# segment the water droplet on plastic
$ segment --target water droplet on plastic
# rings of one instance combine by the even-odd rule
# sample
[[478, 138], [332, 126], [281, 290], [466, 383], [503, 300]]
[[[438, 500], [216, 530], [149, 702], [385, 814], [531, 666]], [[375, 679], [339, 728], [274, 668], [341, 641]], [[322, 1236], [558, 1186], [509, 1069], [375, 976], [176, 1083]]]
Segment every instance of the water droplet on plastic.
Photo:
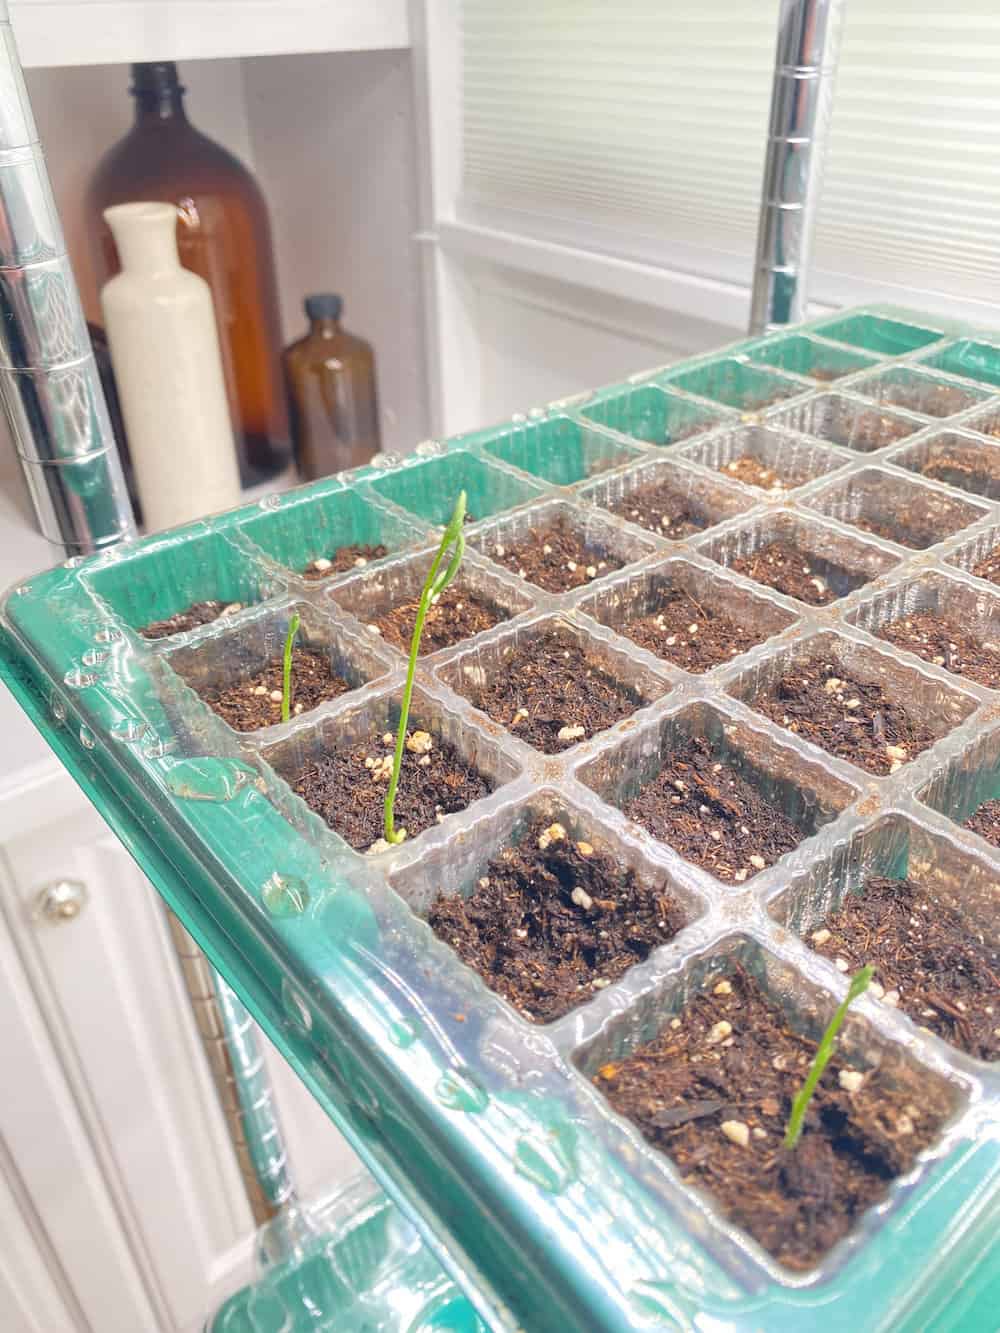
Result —
[[163, 741], [154, 736], [142, 746], [142, 754], [149, 759], [159, 759], [168, 755], [175, 749], [177, 744], [175, 740]]
[[444, 452], [442, 445], [436, 441], [432, 440], [428, 440], [418, 443], [413, 452], [416, 455], [422, 457], [436, 457]]
[[548, 1134], [540, 1132], [521, 1136], [518, 1140], [515, 1151], [514, 1164], [516, 1172], [550, 1193], [559, 1193], [577, 1178], [578, 1173], [572, 1139], [569, 1132], [554, 1131]]
[[545, 409], [536, 407], [529, 410], [528, 415], [529, 420], [536, 421], [543, 419], [546, 415]]
[[94, 641], [100, 644], [120, 642], [124, 637], [123, 631], [115, 625], [106, 625], [97, 630], [94, 635]]
[[391, 469], [399, 466], [402, 460], [400, 455], [395, 453], [388, 453], [378, 452], [371, 460], [371, 466], [383, 470]]
[[96, 649], [89, 649], [83, 654], [82, 661], [83, 665], [90, 667], [98, 667], [108, 660], [109, 655], [108, 651]]
[[63, 567], [67, 569], [73, 569], [79, 567], [84, 561], [86, 557], [81, 555], [78, 555], [67, 558], [63, 563]]
[[274, 510], [278, 508], [281, 503], [281, 497], [276, 494], [269, 494], [261, 499], [259, 503], [260, 507], [265, 510]]
[[676, 1288], [670, 1282], [642, 1281], [635, 1284], [629, 1292], [630, 1303], [645, 1319], [654, 1314], [658, 1321], [657, 1327], [668, 1333], [683, 1333], [692, 1326], [685, 1312], [684, 1307], [688, 1302], [681, 1300]]
[[392, 1023], [388, 1030], [389, 1039], [393, 1044], [402, 1049], [406, 1049], [413, 1045], [419, 1035], [419, 1025], [413, 1020], [399, 1020]]
[[95, 684], [96, 677], [93, 673], [87, 672], [77, 666], [64, 674], [64, 683], [73, 688], [85, 688]]
[[15, 587], [15, 595], [20, 596], [28, 595], [32, 590], [30, 584], [23, 584]]
[[420, 1312], [415, 1323], [409, 1326], [411, 1333], [488, 1333], [486, 1328], [472, 1306], [464, 1296], [455, 1294], [446, 1296], [442, 1304], [439, 1297], [430, 1309]]
[[438, 1100], [448, 1109], [474, 1113], [482, 1112], [489, 1103], [489, 1095], [468, 1068], [450, 1069], [439, 1081], [435, 1090]]
[[124, 719], [114, 725], [111, 730], [111, 735], [114, 739], [123, 743], [134, 743], [143, 737], [148, 729], [148, 723], [131, 719]]
[[262, 899], [269, 912], [277, 918], [286, 918], [301, 915], [309, 904], [309, 894], [305, 881], [295, 876], [282, 874], [275, 871], [262, 887]]
[[79, 738], [82, 745], [87, 749], [94, 749], [96, 746], [96, 740], [92, 732], [86, 726], [81, 726], [79, 732]]
[[282, 996], [285, 1012], [294, 1025], [307, 1033], [312, 1029], [312, 1016], [306, 1001], [287, 979], [282, 978]]
[[229, 759], [207, 758], [180, 760], [171, 768], [166, 778], [167, 786], [175, 795], [184, 799], [217, 802], [226, 802], [234, 799], [245, 786], [257, 776], [255, 770], [246, 765]]
[[65, 704], [62, 699], [54, 696], [51, 700], [50, 709], [53, 717], [57, 723], [61, 724], [65, 722], [67, 715], [67, 709]]

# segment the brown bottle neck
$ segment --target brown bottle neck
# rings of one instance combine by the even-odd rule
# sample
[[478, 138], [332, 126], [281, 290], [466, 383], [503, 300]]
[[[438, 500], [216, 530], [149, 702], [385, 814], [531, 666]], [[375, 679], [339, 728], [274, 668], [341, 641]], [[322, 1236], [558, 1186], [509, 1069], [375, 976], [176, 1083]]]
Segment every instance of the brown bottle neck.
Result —
[[320, 318], [312, 321], [310, 331], [312, 336], [328, 339], [333, 339], [342, 333], [339, 321], [329, 318]]
[[146, 127], [170, 122], [187, 125], [188, 121], [183, 103], [184, 93], [180, 88], [160, 91], [151, 91], [133, 92], [135, 103], [134, 126], [139, 127]]

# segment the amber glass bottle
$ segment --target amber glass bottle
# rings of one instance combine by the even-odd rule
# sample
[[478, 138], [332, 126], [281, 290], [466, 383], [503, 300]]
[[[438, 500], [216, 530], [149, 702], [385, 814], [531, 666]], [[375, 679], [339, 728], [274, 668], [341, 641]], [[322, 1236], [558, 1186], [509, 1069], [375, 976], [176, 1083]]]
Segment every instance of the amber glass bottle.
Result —
[[281, 341], [269, 219], [265, 201], [253, 177], [235, 157], [193, 127], [187, 119], [183, 103], [184, 90], [173, 62], [133, 64], [131, 92], [135, 100], [135, 125], [102, 157], [91, 183], [88, 203], [99, 283], [119, 272], [117, 254], [102, 212], [113, 204], [141, 201], [173, 202], [179, 209], [178, 246], [183, 265], [205, 279], [212, 292], [242, 479], [246, 485], [272, 476], [288, 463], [288, 423], [281, 378]]
[[294, 451], [300, 472], [306, 481], [367, 463], [380, 447], [374, 353], [369, 343], [344, 331], [339, 324], [343, 304], [340, 295], [325, 293], [306, 297], [305, 309], [311, 325], [307, 335], [287, 348], [284, 359]]

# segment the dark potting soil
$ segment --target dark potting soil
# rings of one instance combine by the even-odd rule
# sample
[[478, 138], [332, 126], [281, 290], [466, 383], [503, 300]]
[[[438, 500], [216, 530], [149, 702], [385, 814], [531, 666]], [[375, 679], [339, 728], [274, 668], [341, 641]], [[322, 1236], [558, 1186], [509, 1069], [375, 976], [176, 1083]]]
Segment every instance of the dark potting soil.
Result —
[[611, 511], [628, 520], [671, 540], [681, 540], [710, 526], [711, 518], [695, 501], [667, 481], [645, 484], [608, 506]]
[[[379, 850], [384, 830], [384, 802], [391, 773], [396, 733], [373, 733], [367, 742], [329, 753], [305, 764], [290, 785], [327, 824], [357, 851]], [[495, 789], [488, 779], [466, 763], [451, 745], [417, 727], [407, 735], [395, 805], [394, 820], [396, 829], [405, 828], [410, 839], [439, 822], [448, 814], [458, 812]]]
[[553, 522], [530, 532], [524, 539], [513, 545], [498, 543], [486, 547], [485, 552], [489, 557], [530, 582], [552, 593], [566, 592], [622, 567], [622, 561], [599, 546], [585, 544], [582, 534], [560, 516]]
[[964, 827], [973, 831], [996, 847], [1000, 847], [1000, 800], [995, 799], [986, 802], [978, 808], [972, 816], [965, 822]]
[[[220, 689], [210, 689], [200, 692], [206, 703], [235, 730], [245, 732], [280, 723], [283, 676], [283, 661], [279, 659], [243, 682]], [[329, 657], [296, 647], [292, 654], [291, 693], [290, 715], [296, 716], [309, 711], [321, 703], [340, 696], [353, 688], [351, 684], [332, 670]]]
[[896, 406], [935, 417], [946, 417], [957, 413], [970, 406], [967, 393], [960, 388], [946, 384], [921, 381], [908, 384], [898, 382], [888, 389], [891, 396], [886, 399]]
[[775, 540], [744, 556], [740, 556], [730, 562], [730, 568], [778, 591], [810, 605], [826, 605], [835, 600], [837, 596], [825, 577], [819, 575], [814, 568], [815, 557], [790, 542]]
[[982, 578], [1000, 586], [1000, 544], [991, 550], [986, 556], [973, 567], [972, 572], [975, 576]]
[[571, 839], [562, 825], [538, 822], [518, 846], [506, 848], [491, 861], [470, 897], [439, 894], [427, 918], [436, 935], [454, 948], [463, 962], [475, 969], [488, 985], [534, 1022], [551, 1022], [587, 1001], [672, 937], [686, 924], [684, 914], [663, 882], [653, 885], [638, 880], [634, 871], [584, 842]]
[[149, 640], [160, 639], [191, 630], [211, 623], [223, 616], [234, 614], [243, 608], [244, 603], [209, 600], [194, 603], [184, 610], [179, 612], [168, 618], [150, 623], [140, 629], [140, 635]]
[[867, 1209], [884, 1198], [893, 1179], [911, 1169], [919, 1153], [934, 1142], [950, 1110], [943, 1091], [929, 1082], [914, 1106], [913, 1093], [898, 1089], [887, 1071], [854, 1069], [836, 1053], [826, 1068], [806, 1113], [802, 1136], [793, 1151], [782, 1147], [788, 1118], [817, 1046], [793, 1030], [756, 981], [738, 968], [725, 977], [713, 979], [659, 1035], [624, 1060], [602, 1066], [592, 1080], [618, 1113], [631, 1120], [648, 1141], [671, 1158], [686, 1183], [709, 1192], [724, 1214], [787, 1268], [802, 1271], [813, 1267], [835, 1243], [850, 1232]]
[[913, 549], [924, 549], [948, 537], [960, 524], [956, 524], [951, 509], [953, 503], [936, 494], [921, 494], [908, 496], [895, 514], [889, 510], [870, 516], [844, 517], [844, 521], [875, 535]]
[[937, 737], [886, 696], [879, 685], [867, 684], [839, 674], [841, 667], [817, 657], [795, 666], [768, 690], [749, 702], [753, 708], [802, 738], [875, 774], [886, 776], [931, 746]]
[[368, 563], [387, 554], [387, 548], [383, 545], [367, 545], [357, 544], [338, 548], [328, 557], [318, 557], [312, 561], [301, 571], [304, 578], [310, 581], [319, 581], [351, 570], [364, 568]]
[[963, 446], [955, 444], [931, 458], [921, 468], [922, 475], [973, 493], [995, 497], [1000, 489], [1000, 467], [995, 449], [988, 450], [976, 445]]
[[989, 688], [1000, 688], [1000, 643], [983, 642], [954, 621], [929, 613], [918, 613], [886, 624], [878, 630], [879, 637], [926, 660]]
[[683, 856], [723, 880], [742, 883], [797, 846], [804, 836], [779, 809], [767, 801], [746, 778], [718, 759], [706, 739], [696, 736], [668, 754], [661, 772], [624, 806], [624, 814]]
[[832, 440], [857, 452], [872, 452], [902, 439], [913, 432], [916, 427], [902, 419], [887, 415], [873, 409], [860, 412], [852, 418], [848, 427], [829, 431], [820, 428], [814, 431], [818, 438]]
[[519, 646], [495, 673], [487, 673], [485, 683], [472, 690], [460, 687], [475, 705], [522, 740], [547, 754], [559, 753], [605, 729], [645, 704], [634, 691], [607, 675], [602, 666], [567, 636], [548, 632]]
[[[460, 577], [441, 594], [438, 601], [429, 608], [423, 627], [420, 648], [421, 656], [450, 647], [507, 619], [507, 613], [494, 604], [471, 592]], [[372, 622], [386, 641], [408, 655], [419, 604], [417, 599], [397, 606]]]
[[768, 466], [752, 454], [746, 453], [720, 466], [718, 470], [728, 477], [754, 487], [768, 491], [780, 491], [798, 484], [790, 479], [786, 480], [774, 469]]
[[621, 630], [643, 648], [691, 672], [700, 673], [736, 656], [768, 637], [766, 633], [757, 632], [739, 624], [723, 613], [714, 611], [710, 604], [701, 604], [688, 593], [680, 589], [668, 589], [657, 600], [655, 612], [626, 622]]
[[807, 941], [813, 950], [835, 961], [840, 970], [852, 973], [868, 963], [876, 969], [872, 994], [906, 1013], [915, 1022], [977, 1059], [1000, 1061], [1000, 949], [989, 942], [968, 917], [946, 904], [912, 880], [872, 877], [866, 880], [862, 894], [848, 894], [840, 910], [828, 915]]

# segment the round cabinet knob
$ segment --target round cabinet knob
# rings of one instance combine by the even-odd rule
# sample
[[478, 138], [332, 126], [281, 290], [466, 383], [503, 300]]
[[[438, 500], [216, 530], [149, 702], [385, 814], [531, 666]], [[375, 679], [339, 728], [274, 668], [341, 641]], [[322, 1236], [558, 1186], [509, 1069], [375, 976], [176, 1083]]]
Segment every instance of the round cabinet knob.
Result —
[[70, 880], [59, 880], [45, 887], [38, 892], [35, 902], [34, 915], [36, 921], [43, 924], [57, 925], [69, 922], [77, 918], [87, 903], [87, 890], [82, 882]]

